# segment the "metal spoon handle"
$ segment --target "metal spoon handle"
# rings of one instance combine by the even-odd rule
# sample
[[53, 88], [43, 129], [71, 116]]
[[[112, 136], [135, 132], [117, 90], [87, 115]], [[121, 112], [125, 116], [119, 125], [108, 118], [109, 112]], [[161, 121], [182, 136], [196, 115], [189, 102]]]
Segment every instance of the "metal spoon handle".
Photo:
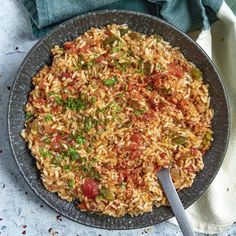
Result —
[[181, 229], [184, 236], [194, 236], [195, 234], [191, 225], [188, 219], [182, 204], [171, 179], [169, 169], [167, 168], [165, 169], [161, 169], [158, 173], [158, 178], [160, 181], [167, 198], [169, 202], [173, 212]]

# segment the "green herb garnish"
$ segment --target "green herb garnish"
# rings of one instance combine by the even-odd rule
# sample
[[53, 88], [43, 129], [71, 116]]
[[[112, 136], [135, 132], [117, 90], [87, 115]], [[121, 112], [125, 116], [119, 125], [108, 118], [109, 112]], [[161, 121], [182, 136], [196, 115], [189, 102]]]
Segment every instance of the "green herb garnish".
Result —
[[67, 109], [76, 110], [82, 110], [86, 108], [86, 104], [85, 101], [80, 98], [67, 98], [66, 103], [65, 101], [65, 106]]
[[115, 60], [115, 64], [116, 68], [122, 71], [122, 72], [126, 72], [127, 63], [126, 65], [126, 63], [119, 63], [119, 61], [117, 60]]
[[103, 80], [104, 85], [109, 86], [107, 87], [111, 87], [117, 83], [118, 81], [116, 76], [112, 77], [114, 78], [108, 79]]
[[89, 176], [94, 179], [99, 180], [100, 180], [101, 176], [99, 172], [98, 171], [93, 168], [95, 167], [93, 167], [89, 169]]
[[87, 62], [83, 64], [82, 64], [81, 68], [83, 69], [87, 69], [95, 64], [95, 62], [94, 61], [91, 61]]
[[61, 156], [60, 155], [56, 155], [55, 158], [50, 162], [53, 164], [57, 166], [60, 166], [61, 160]]
[[44, 138], [44, 143], [49, 144], [51, 143], [51, 139], [50, 139], [47, 137]]
[[79, 153], [73, 148], [71, 146], [66, 152], [65, 154], [69, 157], [70, 157], [71, 160], [74, 161], [79, 159], [80, 157]]
[[62, 169], [66, 170], [70, 170], [71, 171], [72, 170], [72, 166], [70, 165], [66, 165], [62, 167], [64, 168]]
[[39, 150], [40, 154], [40, 156], [41, 154], [43, 158], [50, 157], [53, 155], [50, 153], [50, 151], [42, 149]]
[[84, 142], [86, 142], [84, 137], [81, 135], [80, 135], [76, 137], [76, 142], [78, 145], [82, 145], [86, 143]]
[[50, 92], [49, 91], [48, 96], [52, 96], [55, 95], [55, 92]]
[[58, 96], [55, 97], [55, 101], [58, 105], [62, 105], [63, 103], [63, 99]]

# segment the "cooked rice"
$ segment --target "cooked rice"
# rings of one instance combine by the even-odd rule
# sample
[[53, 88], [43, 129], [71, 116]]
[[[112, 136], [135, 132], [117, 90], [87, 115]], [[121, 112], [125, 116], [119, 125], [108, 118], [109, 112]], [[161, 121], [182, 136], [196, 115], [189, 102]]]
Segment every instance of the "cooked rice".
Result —
[[78, 200], [78, 205], [82, 210], [93, 211], [117, 217], [121, 217], [127, 213], [133, 216], [152, 211], [153, 206], [167, 205], [168, 203], [156, 175], [157, 171], [161, 168], [171, 166], [171, 175], [176, 188], [180, 190], [191, 186], [197, 173], [203, 168], [203, 155], [210, 145], [212, 138], [211, 122], [213, 115], [213, 111], [210, 107], [210, 98], [208, 92], [208, 85], [203, 83], [201, 71], [185, 58], [178, 49], [173, 47], [159, 35], [146, 36], [131, 30], [125, 25], [109, 25], [102, 28], [92, 28], [73, 41], [64, 43], [63, 47], [55, 46], [52, 50], [53, 60], [51, 66], [44, 66], [33, 79], [34, 88], [30, 93], [25, 109], [26, 117], [25, 128], [21, 133], [37, 161], [37, 167], [40, 171], [43, 184], [51, 192], [55, 192], [63, 199], [69, 201]]

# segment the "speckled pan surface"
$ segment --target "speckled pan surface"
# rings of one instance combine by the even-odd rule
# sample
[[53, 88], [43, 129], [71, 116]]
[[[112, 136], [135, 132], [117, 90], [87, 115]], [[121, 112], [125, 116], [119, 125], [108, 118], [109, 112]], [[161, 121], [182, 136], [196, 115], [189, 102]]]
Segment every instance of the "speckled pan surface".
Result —
[[136, 217], [126, 216], [122, 218], [116, 218], [100, 215], [94, 213], [82, 212], [77, 208], [75, 202], [69, 203], [61, 199], [55, 194], [48, 192], [43, 186], [34, 159], [31, 155], [24, 141], [19, 134], [23, 127], [25, 117], [23, 109], [25, 102], [26, 104], [28, 94], [32, 87], [31, 83], [31, 79], [39, 70], [45, 64], [50, 64], [51, 59], [50, 54], [50, 49], [56, 44], [61, 44], [66, 41], [74, 39], [92, 27], [98, 27], [112, 23], [121, 24], [126, 23], [132, 29], [148, 35], [156, 33], [161, 35], [174, 46], [178, 46], [181, 50], [188, 60], [192, 61], [199, 68], [203, 71], [204, 79], [209, 85], [212, 106], [215, 112], [213, 122], [214, 140], [211, 148], [204, 157], [205, 168], [198, 174], [192, 187], [184, 190], [179, 193], [181, 199], [185, 208], [195, 202], [208, 187], [217, 173], [223, 161], [228, 142], [229, 134], [229, 113], [228, 104], [222, 82], [213, 64], [200, 47], [195, 44], [189, 37], [172, 26], [157, 18], [143, 14], [125, 11], [100, 11], [80, 16], [67, 21], [54, 29], [34, 46], [26, 57], [19, 70], [13, 87], [9, 104], [8, 121], [10, 142], [17, 163], [24, 177], [30, 186], [39, 197], [55, 210], [66, 217], [79, 223], [95, 227], [110, 229], [130, 229], [148, 226], [159, 223], [174, 216], [169, 207], [154, 208], [153, 212]]

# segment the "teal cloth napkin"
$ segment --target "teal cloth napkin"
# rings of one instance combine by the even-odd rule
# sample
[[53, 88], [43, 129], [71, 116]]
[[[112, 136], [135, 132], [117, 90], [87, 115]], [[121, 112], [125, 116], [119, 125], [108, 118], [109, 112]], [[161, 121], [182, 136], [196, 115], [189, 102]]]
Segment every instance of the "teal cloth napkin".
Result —
[[[223, 0], [169, 0], [95, 0], [20, 0], [28, 11], [31, 19], [33, 32], [36, 37], [39, 37], [43, 35], [55, 26], [65, 20], [70, 18], [93, 10], [110, 9], [122, 9], [136, 11], [154, 15], [161, 18], [174, 25], [182, 31], [187, 32], [203, 28], [208, 28], [211, 23], [217, 20], [216, 15], [223, 1]], [[227, 0], [229, 6], [231, 6], [236, 13], [236, 5], [234, 0]]]

